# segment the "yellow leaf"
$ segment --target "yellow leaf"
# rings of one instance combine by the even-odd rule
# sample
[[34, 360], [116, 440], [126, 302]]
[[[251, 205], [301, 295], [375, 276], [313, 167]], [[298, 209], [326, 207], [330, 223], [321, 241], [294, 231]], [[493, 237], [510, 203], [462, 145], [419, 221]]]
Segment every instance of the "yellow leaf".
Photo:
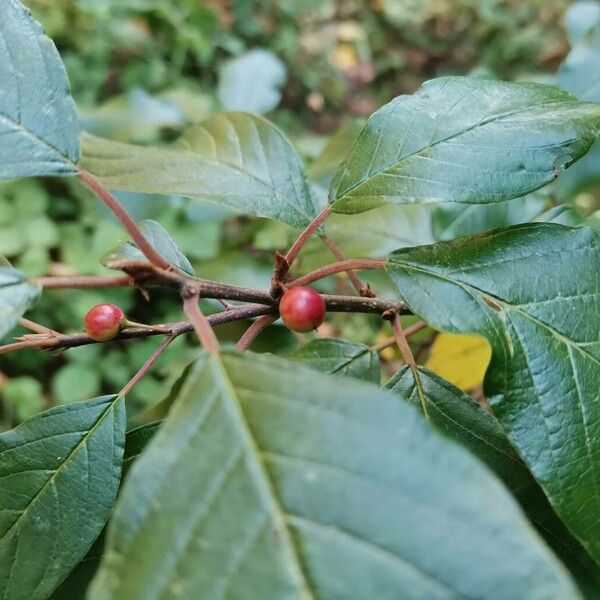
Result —
[[491, 358], [491, 349], [489, 343], [483, 338], [478, 336], [441, 333], [436, 336], [431, 348], [431, 353], [425, 366], [464, 391], [472, 390], [482, 384], [484, 375]]

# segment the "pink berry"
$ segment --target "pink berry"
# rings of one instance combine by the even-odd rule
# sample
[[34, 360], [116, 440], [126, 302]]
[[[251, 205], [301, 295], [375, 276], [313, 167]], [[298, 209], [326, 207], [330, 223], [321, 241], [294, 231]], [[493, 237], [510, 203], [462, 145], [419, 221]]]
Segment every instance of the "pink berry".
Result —
[[119, 307], [113, 304], [103, 303], [95, 306], [89, 310], [84, 319], [85, 325], [85, 329], [89, 337], [97, 341], [103, 342], [114, 338], [117, 336], [125, 319], [125, 314]]
[[291, 330], [299, 332], [307, 332], [316, 329], [323, 321], [326, 309], [325, 302], [322, 296], [314, 289], [307, 287], [298, 286], [292, 287], [285, 291], [280, 301], [279, 307], [279, 311], [283, 321]]

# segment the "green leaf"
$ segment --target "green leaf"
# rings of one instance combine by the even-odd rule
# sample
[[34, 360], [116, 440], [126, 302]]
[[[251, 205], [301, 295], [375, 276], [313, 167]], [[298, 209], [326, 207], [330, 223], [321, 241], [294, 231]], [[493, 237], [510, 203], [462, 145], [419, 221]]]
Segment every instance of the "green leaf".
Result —
[[274, 54], [268, 50], [256, 48], [226, 62], [220, 69], [217, 94], [221, 103], [226, 110], [233, 111], [244, 111], [261, 114], [268, 112], [277, 107], [281, 99], [281, 88], [286, 82], [287, 76], [285, 64]]
[[180, 195], [199, 200], [208, 200], [228, 206], [242, 213], [277, 219], [298, 228], [306, 226], [321, 209], [308, 187], [300, 159], [290, 143], [277, 128], [263, 118], [243, 113], [222, 113], [190, 129], [175, 145], [168, 148], [150, 148], [117, 143], [84, 134], [82, 138], [83, 148], [82, 164], [108, 187], [119, 190]]
[[595, 140], [600, 130], [600, 106], [580, 102], [560, 89], [536, 83], [510, 83], [462, 77], [446, 77], [426, 82], [414, 96], [400, 96], [372, 115], [334, 177], [329, 196], [334, 211], [345, 213], [361, 212], [386, 204], [457, 202], [466, 204], [491, 203], [522, 196], [543, 186], [584, 154]]
[[[104, 549], [106, 526], [86, 555], [70, 574], [52, 594], [51, 600], [83, 600], [86, 595], [86, 591], [99, 566]], [[156, 422], [136, 428], [127, 432], [125, 439], [125, 445], [122, 466], [122, 480], [124, 479], [129, 469], [135, 460], [142, 452], [149, 441], [159, 428], [160, 423]]]
[[123, 398], [104, 396], [95, 399], [54, 408], [33, 417], [12, 430], [0, 435], [0, 594], [12, 600], [28, 600], [45, 599], [84, 556], [102, 529], [111, 511], [119, 483], [125, 431], [125, 407]]
[[2, 262], [0, 257], [0, 338], [4, 337], [18, 322], [20, 318], [38, 296], [42, 292], [40, 286], [29, 284], [21, 272]]
[[[590, 557], [576, 539], [572, 537], [553, 510], [540, 487], [507, 438], [496, 418], [468, 395], [455, 386], [424, 367], [419, 367], [421, 386], [426, 398], [430, 422], [441, 430], [448, 437], [460, 443], [488, 465], [513, 493], [530, 519], [536, 526], [539, 532], [576, 577], [582, 591], [596, 592], [592, 597], [596, 597], [600, 586], [600, 568]], [[388, 381], [385, 387], [396, 392], [418, 408], [420, 403], [413, 374], [409, 366], [404, 366]]]
[[556, 511], [592, 555], [600, 561], [600, 496], [597, 483], [600, 479], [600, 464], [595, 458], [600, 451], [598, 392], [600, 385], [600, 331], [598, 314], [600, 243], [600, 233], [584, 228], [574, 229], [555, 224], [530, 224], [416, 249], [399, 250], [390, 256], [387, 269], [410, 308], [437, 329], [451, 332], [476, 333], [487, 337], [493, 349], [492, 361], [485, 380], [486, 395], [503, 427], [544, 489]]
[[379, 384], [381, 377], [379, 356], [366, 345], [347, 341], [343, 339], [327, 338], [313, 339], [297, 349], [293, 356], [295, 360], [299, 361], [316, 370], [332, 374], [340, 374]]
[[348, 122], [332, 135], [321, 152], [308, 167], [307, 172], [310, 178], [315, 181], [326, 186], [329, 185], [331, 178], [337, 169], [342, 159], [346, 154], [348, 149], [357, 137], [364, 125], [364, 120], [355, 119]]
[[266, 356], [232, 354], [199, 357], [166, 421], [130, 471], [109, 527], [106, 553], [89, 595], [92, 600], [165, 597], [210, 598], [230, 596], [254, 598], [379, 598], [390, 594], [405, 598], [570, 598], [578, 596], [566, 573], [540, 541], [503, 487], [469, 453], [435, 432], [413, 409], [398, 401], [393, 394], [356, 380], [291, 366], [287, 361]]
[[161, 421], [155, 422], [140, 426], [127, 432], [125, 440], [125, 446], [123, 460], [123, 477], [125, 475], [133, 463], [142, 453], [146, 446], [156, 433], [161, 425]]
[[66, 73], [57, 51], [51, 40], [44, 35], [42, 28], [32, 17], [29, 11], [18, 0], [4, 0], [0, 5], [0, 109], [0, 179], [45, 175], [73, 175], [76, 171], [76, 165], [79, 155], [79, 129], [74, 103], [69, 93]]
[[477, 205], [443, 204], [436, 208], [432, 217], [433, 232], [436, 240], [450, 240], [463, 236], [488, 231], [492, 229], [529, 222], [542, 213], [546, 203], [546, 199], [540, 191], [523, 197], [488, 205]]
[[[175, 242], [161, 224], [153, 220], [145, 220], [140, 223], [140, 230], [153, 248], [163, 257], [176, 267], [189, 274], [194, 276], [194, 271], [190, 262], [177, 246]], [[105, 265], [110, 267], [113, 264], [117, 264], [123, 261], [143, 261], [148, 262], [145, 256], [132, 241], [125, 241], [117, 249], [109, 254], [103, 261]]]

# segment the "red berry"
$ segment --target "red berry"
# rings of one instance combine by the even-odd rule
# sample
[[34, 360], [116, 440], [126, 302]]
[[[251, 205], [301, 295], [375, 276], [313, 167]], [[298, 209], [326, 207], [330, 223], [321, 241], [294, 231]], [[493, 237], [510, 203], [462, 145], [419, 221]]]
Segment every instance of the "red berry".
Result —
[[285, 291], [280, 301], [279, 308], [280, 314], [284, 323], [291, 329], [298, 332], [307, 332], [316, 329], [323, 321], [326, 308], [324, 298], [315, 290], [308, 287], [296, 286], [298, 287], [292, 287]]
[[117, 336], [125, 319], [125, 314], [119, 307], [113, 304], [103, 303], [95, 306], [89, 310], [84, 319], [86, 333], [94, 340], [103, 342], [112, 339]]

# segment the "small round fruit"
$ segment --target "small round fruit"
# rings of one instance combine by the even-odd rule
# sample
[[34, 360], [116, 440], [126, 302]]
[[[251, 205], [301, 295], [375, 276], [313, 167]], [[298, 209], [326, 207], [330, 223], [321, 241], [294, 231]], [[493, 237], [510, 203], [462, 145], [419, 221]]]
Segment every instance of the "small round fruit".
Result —
[[315, 290], [308, 287], [298, 286], [287, 289], [284, 293], [280, 301], [279, 310], [283, 321], [291, 330], [299, 332], [308, 332], [317, 328], [323, 321], [326, 309], [325, 301], [321, 295]]
[[84, 319], [86, 332], [93, 340], [102, 342], [110, 340], [116, 337], [120, 330], [125, 319], [125, 315], [121, 308], [113, 304], [103, 303], [95, 306], [89, 310]]

